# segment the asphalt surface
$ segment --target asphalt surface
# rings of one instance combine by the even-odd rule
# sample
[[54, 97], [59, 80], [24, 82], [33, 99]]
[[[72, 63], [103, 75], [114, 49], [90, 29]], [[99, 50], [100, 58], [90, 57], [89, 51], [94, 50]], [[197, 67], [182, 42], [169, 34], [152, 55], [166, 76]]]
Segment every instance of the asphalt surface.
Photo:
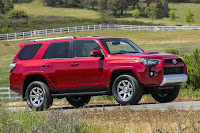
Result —
[[[84, 106], [85, 109], [92, 110], [96, 109], [99, 110], [105, 109], [108, 110], [123, 109], [128, 108], [134, 110], [166, 110], [170, 109], [187, 110], [191, 110], [189, 109], [196, 110], [200, 110], [200, 101], [194, 101], [190, 102], [179, 102], [161, 103], [153, 103], [133, 105], [121, 106], [118, 104], [109, 104], [89, 105], [91, 104]], [[52, 110], [69, 111], [78, 111], [81, 109], [79, 108], [74, 108], [71, 106], [53, 106], [48, 110]], [[6, 109], [13, 110], [23, 110], [27, 108], [28, 107], [10, 107]]]

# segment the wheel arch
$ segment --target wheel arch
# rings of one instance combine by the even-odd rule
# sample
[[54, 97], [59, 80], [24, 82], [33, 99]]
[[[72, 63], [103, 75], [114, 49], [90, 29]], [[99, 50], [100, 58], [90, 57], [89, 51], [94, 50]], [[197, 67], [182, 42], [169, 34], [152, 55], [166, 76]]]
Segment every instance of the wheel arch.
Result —
[[114, 80], [119, 76], [125, 74], [130, 75], [137, 79], [138, 81], [139, 82], [137, 73], [131, 69], [117, 69], [111, 72], [110, 73], [109, 80], [108, 84], [109, 82], [108, 86], [109, 90], [109, 94], [112, 94], [112, 88]]
[[30, 74], [32, 75], [28, 75], [24, 78], [23, 87], [22, 96], [23, 100], [26, 100], [25, 94], [26, 92], [26, 90], [29, 84], [34, 81], [40, 81], [46, 84], [50, 89], [51, 91], [53, 87], [51, 84], [45, 76], [40, 74]]

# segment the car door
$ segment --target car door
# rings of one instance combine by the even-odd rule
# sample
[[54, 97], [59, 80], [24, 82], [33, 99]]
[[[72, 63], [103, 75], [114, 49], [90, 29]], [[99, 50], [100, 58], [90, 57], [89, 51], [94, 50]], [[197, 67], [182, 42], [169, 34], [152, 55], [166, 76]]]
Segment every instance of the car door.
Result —
[[70, 67], [71, 83], [71, 87], [79, 90], [79, 89], [83, 91], [104, 91], [106, 88], [105, 72], [104, 69], [105, 69], [104, 64], [104, 59], [100, 57], [94, 57], [90, 56], [90, 52], [93, 50], [99, 50], [101, 49], [98, 43], [93, 40], [77, 40], [79, 41], [74, 41], [72, 45], [73, 49], [72, 56], [70, 63]]
[[52, 83], [55, 89], [59, 91], [59, 90], [61, 91], [66, 89], [70, 87], [70, 80], [69, 69], [70, 69], [69, 48], [70, 42], [66, 41], [64, 42], [54, 42], [50, 44], [45, 53], [40, 63], [40, 70], [44, 72], [50, 80]]

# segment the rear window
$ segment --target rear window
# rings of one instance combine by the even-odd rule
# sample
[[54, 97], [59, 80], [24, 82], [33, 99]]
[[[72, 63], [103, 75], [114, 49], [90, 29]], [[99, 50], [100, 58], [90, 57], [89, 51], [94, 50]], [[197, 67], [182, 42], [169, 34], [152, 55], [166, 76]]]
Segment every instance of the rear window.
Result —
[[20, 53], [19, 54], [17, 58], [20, 60], [28, 60], [32, 59], [42, 45], [43, 44], [31, 44], [33, 45], [28, 45], [24, 46]]

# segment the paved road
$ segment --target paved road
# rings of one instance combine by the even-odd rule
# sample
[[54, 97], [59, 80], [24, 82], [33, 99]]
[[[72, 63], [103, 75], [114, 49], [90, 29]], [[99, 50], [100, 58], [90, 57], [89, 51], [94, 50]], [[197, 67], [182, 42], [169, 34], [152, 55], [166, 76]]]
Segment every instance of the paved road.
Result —
[[[195, 101], [191, 102], [179, 102], [163, 103], [159, 103], [141, 104], [135, 105], [121, 106], [118, 104], [113, 104], [107, 105], [109, 104], [103, 105], [88, 105], [84, 107], [90, 110], [99, 109], [103, 109], [112, 110], [120, 108], [122, 109], [125, 108], [129, 108], [133, 110], [165, 110], [172, 108], [174, 109], [187, 110], [191, 109], [196, 110], [200, 110], [200, 101]], [[71, 106], [53, 106], [48, 110], [50, 110], [54, 109], [64, 111], [74, 110], [79, 111], [79, 109], [78, 108], [74, 108]], [[23, 110], [26, 108], [24, 107], [11, 107], [7, 109], [16, 110]]]

